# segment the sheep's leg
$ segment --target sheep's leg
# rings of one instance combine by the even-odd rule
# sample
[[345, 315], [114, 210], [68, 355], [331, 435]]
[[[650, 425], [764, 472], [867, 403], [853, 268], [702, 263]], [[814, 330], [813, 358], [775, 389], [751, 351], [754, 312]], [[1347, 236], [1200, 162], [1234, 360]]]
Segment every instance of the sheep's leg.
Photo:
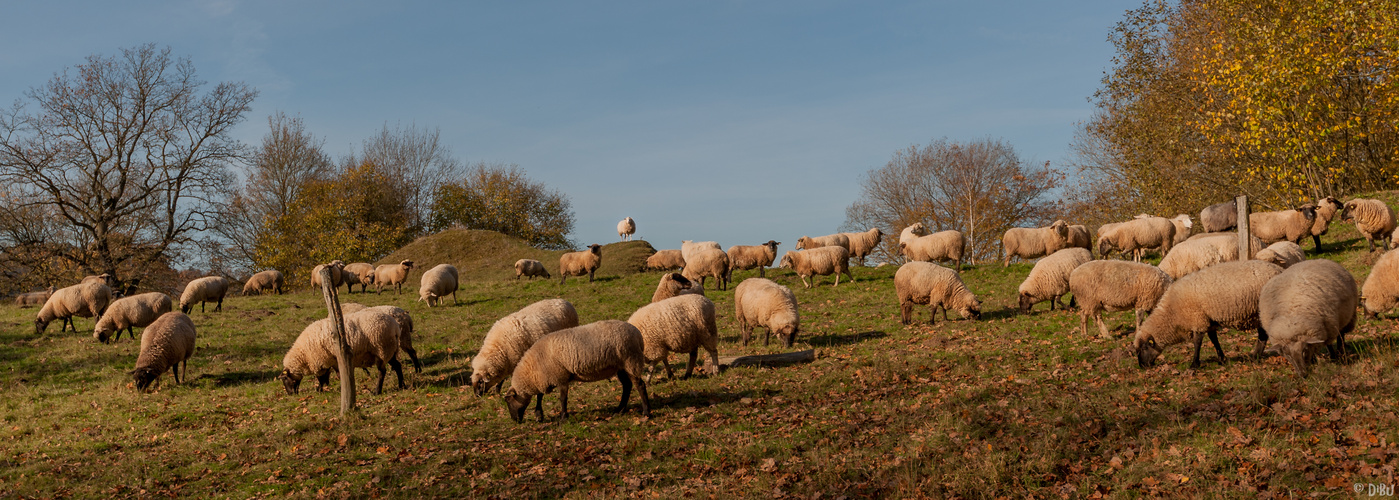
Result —
[[935, 321], [938, 308], [938, 305], [935, 303], [931, 303], [929, 306], [929, 313], [930, 315], [928, 325], [935, 325]]
[[686, 370], [681, 379], [687, 379], [691, 377], [692, 373], [698, 357], [698, 347], [697, 347], [689, 352], [689, 357]]
[[592, 283], [594, 280], [594, 274], [595, 270], [590, 270], [588, 275], [589, 277], [589, 283]]
[[[624, 413], [627, 409], [631, 390], [633, 385], [631, 376], [624, 370], [617, 371], [617, 377], [622, 386], [622, 393], [620, 401], [614, 413]], [[641, 382], [640, 377], [636, 381]]]
[[906, 301], [901, 301], [900, 305], [901, 311], [901, 322], [903, 325], [907, 325], [911, 324], [912, 320], [913, 306], [912, 302]]
[[747, 346], [750, 340], [751, 336], [751, 329], [743, 319], [739, 320], [740, 325], [741, 341], [743, 346]]
[[1321, 244], [1319, 235], [1312, 235], [1314, 243], [1314, 252], [1320, 252]]
[[1209, 338], [1215, 350], [1220, 364], [1222, 365], [1226, 363], [1227, 359], [1223, 351], [1217, 335], [1217, 329], [1212, 327], [1207, 332]]
[[802, 280], [805, 288], [809, 289], [811, 286], [807, 281], [807, 277], [803, 275], [799, 275], [799, 276]]
[[542, 398], [543, 394], [537, 394], [536, 397], [535, 412], [538, 422], [544, 422], [544, 415]]
[[713, 377], [719, 375], [720, 369], [716, 347], [706, 347], [706, 350], [709, 356], [709, 363], [711, 366], [710, 373]]
[[944, 317], [944, 321], [950, 321], [949, 318], [949, 308], [944, 304], [945, 305], [940, 305], [940, 308]]
[[1200, 367], [1200, 353], [1205, 334], [1201, 332], [1194, 332], [1192, 335], [1192, 340], [1194, 347], [1193, 357], [1190, 368], [1194, 369]]
[[[649, 396], [647, 388], [647, 384], [643, 381], [637, 379], [636, 387], [641, 399], [641, 412], [643, 416], [650, 416], [650, 405]], [[716, 373], [717, 371], [717, 357], [716, 359]]]
[[1102, 311], [1096, 311], [1093, 313], [1097, 324], [1100, 330], [1101, 337], [1106, 338], [1111, 338], [1111, 335], [1105, 323], [1102, 318]]
[[838, 287], [839, 281], [841, 274], [842, 273], [837, 272], [835, 273], [834, 274], [834, 282], [833, 287]]
[[1254, 351], [1253, 352], [1253, 357], [1260, 359], [1263, 357], [1268, 340], [1268, 336], [1265, 330], [1260, 326], [1257, 331], [1257, 339]]
[[[133, 341], [135, 340], [134, 331], [134, 325], [129, 325], [127, 329], [128, 338]], [[117, 332], [120, 333], [120, 331]]]
[[496, 390], [498, 395], [501, 394], [503, 386], [504, 380], [502, 379], [497, 385]]
[[416, 350], [411, 347], [402, 347], [402, 349], [410, 358], [414, 367], [415, 373], [421, 373], [421, 363], [418, 358], [416, 354]]
[[172, 364], [171, 368], [172, 372], [172, 376], [174, 380], [177, 385], [181, 382], [179, 366], [179, 362]]
[[667, 352], [660, 361], [666, 372], [667, 376], [667, 380], [674, 380], [673, 370], [669, 363], [669, 352]]
[[1080, 330], [1085, 336], [1089, 335], [1087, 328], [1087, 320], [1090, 314], [1086, 308], [1080, 311], [1081, 326]]
[[765, 331], [764, 338], [764, 347], [767, 347], [769, 344], [770, 338], [772, 331], [771, 326], [764, 327]]
[[759, 270], [760, 276], [761, 277], [765, 278], [765, 266], [759, 266]]
[[[389, 365], [397, 375], [398, 388], [403, 389], [405, 385], [402, 366], [395, 356], [388, 361]], [[382, 385], [382, 378], [381, 383]]]

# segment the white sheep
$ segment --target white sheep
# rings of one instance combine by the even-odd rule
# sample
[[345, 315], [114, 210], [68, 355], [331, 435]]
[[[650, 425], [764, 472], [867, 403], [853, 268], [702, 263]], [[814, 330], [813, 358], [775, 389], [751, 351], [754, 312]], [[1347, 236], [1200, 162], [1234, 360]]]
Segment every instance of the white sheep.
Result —
[[1249, 230], [1252, 235], [1258, 237], [1266, 244], [1284, 240], [1299, 244], [1302, 238], [1310, 234], [1317, 216], [1314, 205], [1308, 204], [1298, 208], [1278, 211], [1256, 212], [1249, 214]]
[[1096, 260], [1079, 266], [1070, 273], [1070, 290], [1080, 308], [1081, 330], [1087, 336], [1087, 321], [1090, 316], [1094, 318], [1103, 337], [1110, 337], [1109, 331], [1102, 319], [1102, 311], [1134, 310], [1136, 328], [1140, 329], [1142, 317], [1151, 311], [1172, 282], [1170, 276], [1157, 267], [1142, 263], [1113, 260]]
[[245, 284], [243, 291], [244, 296], [251, 295], [260, 294], [272, 291], [279, 295], [283, 293], [284, 275], [280, 271], [274, 270], [265, 270], [257, 273], [251, 276]]
[[402, 285], [406, 282], [410, 272], [415, 266], [414, 262], [410, 260], [404, 260], [397, 264], [389, 264], [377, 266], [374, 271], [376, 291], [377, 294], [381, 293], [384, 286], [394, 286], [396, 290], [396, 294], [401, 294]]
[[1097, 244], [1098, 255], [1105, 258], [1113, 251], [1122, 252], [1125, 256], [1128, 252], [1132, 253], [1134, 262], [1140, 262], [1142, 256], [1147, 249], [1158, 249], [1163, 256], [1169, 253], [1175, 241], [1176, 225], [1169, 219], [1159, 217], [1148, 216], [1123, 222], [1118, 225], [1099, 232]]
[[325, 268], [330, 267], [331, 283], [333, 288], [337, 288], [344, 283], [343, 269], [344, 263], [339, 260], [335, 260], [329, 263], [317, 265], [312, 269], [310, 278], [311, 286], [315, 289], [320, 289], [322, 285], [320, 278], [320, 271]]
[[1393, 309], [1399, 302], [1399, 252], [1390, 251], [1382, 254], [1374, 264], [1370, 271], [1361, 288], [1361, 295], [1366, 316], [1371, 319], [1378, 319], [1379, 314]]
[[168, 295], [158, 292], [147, 293], [124, 297], [111, 303], [107, 309], [97, 321], [94, 331], [94, 338], [100, 342], [107, 343], [111, 334], [116, 333], [109, 341], [114, 342], [120, 337], [123, 328], [127, 331], [129, 337], [135, 340], [134, 327], [146, 327], [164, 314], [172, 311], [172, 300]]
[[629, 241], [636, 230], [636, 226], [634, 220], [630, 217], [626, 217], [617, 224], [617, 231], [622, 241]]
[[560, 392], [561, 419], [568, 416], [567, 400], [569, 386], [574, 382], [589, 382], [603, 380], [616, 376], [622, 386], [622, 397], [616, 413], [626, 412], [632, 386], [636, 386], [641, 398], [641, 414], [650, 416], [650, 402], [642, 372], [645, 366], [644, 341], [641, 333], [636, 327], [619, 320], [605, 320], [551, 333], [539, 339], [522, 357], [512, 373], [512, 388], [504, 395], [511, 418], [521, 423], [533, 397], [537, 403], [535, 413], [539, 421], [543, 421], [542, 396], [557, 387]]
[[193, 305], [197, 303], [201, 305], [201, 312], [205, 312], [205, 302], [216, 302], [216, 312], [220, 312], [223, 300], [228, 291], [230, 282], [225, 278], [218, 276], [210, 276], [196, 279], [188, 283], [181, 294], [181, 312], [188, 314], [192, 311]]
[[421, 373], [422, 364], [417, 356], [413, 343], [414, 323], [409, 312], [401, 308], [389, 305], [370, 307], [356, 303], [343, 303], [342, 308], [342, 314], [346, 315], [368, 309], [390, 314], [398, 322], [400, 330], [399, 343], [399, 350], [408, 355], [414, 367], [415, 373]]
[[1173, 245], [1181, 243], [1191, 236], [1194, 225], [1189, 215], [1185, 214], [1180, 214], [1170, 219], [1175, 228]]
[[1003, 267], [1007, 267], [1012, 256], [1024, 259], [1036, 258], [1053, 253], [1067, 246], [1068, 240], [1068, 224], [1061, 220], [1057, 220], [1049, 226], [1040, 228], [1009, 228], [1002, 237], [1002, 250], [1004, 254], [1004, 260]]
[[578, 315], [572, 304], [563, 299], [546, 299], [534, 303], [496, 321], [486, 335], [481, 347], [471, 362], [472, 369], [471, 384], [477, 396], [483, 395], [492, 385], [499, 389], [526, 351], [540, 338], [547, 334], [579, 325]]
[[883, 233], [881, 229], [877, 228], [872, 228], [863, 232], [849, 232], [840, 234], [846, 236], [849, 245], [850, 257], [858, 259], [863, 266], [866, 257], [876, 249], [882, 239]]
[[651, 299], [651, 304], [665, 299], [681, 295], [690, 294], [695, 294], [704, 296], [704, 288], [700, 283], [689, 280], [679, 273], [668, 273], [662, 276], [654, 293]]
[[1313, 239], [1314, 247], [1313, 251], [1316, 252], [1320, 250], [1320, 236], [1328, 234], [1329, 228], [1329, 224], [1343, 208], [1343, 204], [1335, 198], [1329, 196], [1319, 199], [1316, 203], [1316, 219], [1311, 229], [1310, 233]]
[[915, 238], [929, 234], [929, 232], [925, 225], [921, 222], [915, 222], [915, 223], [904, 228], [901, 232], [899, 240], [899, 244], [907, 243]]
[[560, 258], [560, 270], [561, 278], [560, 285], [564, 284], [569, 276], [580, 276], [587, 275], [590, 283], [594, 281], [594, 274], [600, 266], [601, 260], [601, 247], [596, 244], [592, 244], [584, 251], [564, 253]]
[[750, 278], [737, 285], [734, 293], [735, 319], [739, 325], [744, 346], [748, 346], [754, 326], [765, 328], [764, 346], [767, 346], [772, 335], [776, 334], [786, 348], [791, 348], [800, 330], [800, 314], [797, 300], [790, 289], [773, 281], [762, 278]]
[[454, 305], [458, 304], [456, 293], [459, 287], [459, 274], [456, 266], [445, 264], [440, 264], [425, 272], [420, 279], [420, 296], [419, 301], [425, 301], [430, 308], [440, 302], [441, 298], [449, 294], [453, 297]]
[[[715, 305], [703, 295], [686, 294], [645, 305], [634, 312], [626, 321], [640, 331], [643, 337], [645, 362], [649, 367], [659, 363], [665, 368], [668, 380], [674, 380], [674, 374], [669, 364], [670, 353], [689, 353], [688, 363], [682, 379], [688, 379], [694, 371], [700, 347], [705, 350], [709, 358], [707, 365], [710, 375], [719, 375], [717, 349], [718, 334], [715, 318]], [[652, 370], [648, 368], [647, 382]]]
[[1080, 265], [1093, 260], [1093, 256], [1088, 250], [1077, 247], [1070, 247], [1058, 251], [1039, 260], [1024, 281], [1018, 286], [1019, 314], [1028, 314], [1036, 303], [1049, 300], [1051, 311], [1058, 305], [1060, 309], [1065, 308], [1060, 301], [1061, 297], [1069, 292], [1069, 277], [1072, 271]]
[[1151, 367], [1165, 347], [1187, 341], [1194, 341], [1194, 354], [1191, 367], [1196, 369], [1200, 364], [1200, 353], [1204, 337], [1209, 337], [1222, 364], [1226, 358], [1218, 339], [1217, 330], [1221, 327], [1242, 331], [1258, 329], [1259, 340], [1254, 355], [1261, 354], [1267, 337], [1259, 322], [1259, 296], [1265, 284], [1284, 270], [1273, 263], [1256, 260], [1221, 263], [1185, 276], [1172, 283], [1160, 299], [1149, 317], [1137, 330], [1133, 345], [1141, 368]]
[[55, 291], [45, 303], [36, 316], [35, 325], [35, 335], [42, 334], [53, 319], [63, 319], [60, 333], [69, 328], [76, 332], [76, 328], [72, 320], [72, 316], [99, 318], [104, 313], [112, 299], [112, 290], [100, 282], [88, 282], [67, 287]]
[[900, 250], [908, 261], [937, 262], [948, 260], [955, 262], [958, 272], [962, 267], [962, 259], [965, 248], [965, 240], [961, 231], [947, 230], [915, 238], [899, 244]]
[[647, 258], [645, 266], [647, 270], [678, 270], [684, 268], [685, 262], [681, 250], [677, 249], [666, 249], [657, 251]]
[[[801, 278], [806, 288], [810, 288], [819, 282], [814, 276], [823, 275], [835, 275], [835, 282], [832, 286], [838, 286], [840, 274], [844, 274], [853, 282], [853, 275], [850, 274], [848, 262], [849, 255], [847, 250], [843, 247], [837, 246], [821, 247], [801, 252], [789, 251], [783, 256], [779, 267], [794, 270]], [[807, 282], [807, 277], [812, 277], [811, 283]]]
[[520, 259], [515, 262], [514, 266], [516, 273], [514, 278], [518, 280], [521, 276], [531, 278], [536, 277], [540, 277], [551, 280], [552, 276], [540, 261], [532, 259]]
[[706, 249], [723, 250], [718, 243], [714, 241], [709, 241], [695, 242], [691, 240], [682, 240], [681, 251], [682, 260], [688, 261], [693, 253], [700, 250]]
[[361, 285], [361, 293], [367, 293], [367, 286], [375, 283], [375, 267], [369, 263], [360, 262], [346, 265], [341, 271], [343, 280], [347, 286], [347, 291], [353, 293], [353, 285]]
[[137, 389], [143, 391], [150, 387], [166, 370], [171, 371], [176, 384], [181, 382], [181, 364], [185, 370], [183, 380], [188, 380], [188, 369], [187, 362], [195, 351], [196, 331], [195, 326], [188, 316], [179, 312], [167, 312], [150, 324], [143, 332], [140, 350], [132, 375]]
[[849, 237], [841, 233], [815, 237], [802, 236], [798, 239], [795, 248], [799, 250], [820, 248], [830, 246], [836, 246], [844, 248], [849, 252], [850, 250], [850, 244]]
[[21, 308], [41, 306], [52, 296], [55, 291], [54, 287], [51, 286], [43, 291], [17, 294], [16, 299], [16, 305]]
[[901, 310], [901, 324], [911, 325], [914, 305], [928, 305], [930, 312], [929, 324], [934, 324], [937, 311], [941, 308], [946, 321], [949, 309], [956, 309], [963, 318], [975, 320], [980, 318], [980, 303], [973, 293], [968, 290], [956, 271], [936, 264], [923, 262], [909, 262], [902, 265], [895, 275], [894, 283]]
[[[379, 372], [379, 379], [374, 394], [381, 394], [387, 373], [385, 362], [397, 373], [399, 389], [404, 387], [402, 368], [397, 358], [401, 333], [398, 321], [390, 314], [380, 311], [367, 309], [343, 316], [346, 340], [350, 350], [350, 362], [352, 368], [375, 366]], [[279, 377], [288, 395], [298, 394], [301, 381], [308, 375], [314, 375], [317, 380], [317, 392], [324, 391], [328, 385], [330, 373], [337, 370], [339, 347], [330, 317], [312, 322], [303, 330], [283, 359], [283, 369]]]
[[84, 277], [79, 283], [101, 283], [115, 290], [117, 288], [115, 279], [110, 273], [105, 273], [98, 275], [92, 275]]
[[[765, 277], [765, 268], [772, 265], [776, 258], [776, 248], [782, 243], [771, 240], [760, 245], [746, 246], [736, 245], [729, 248], [726, 252], [729, 262], [729, 271], [741, 270], [758, 269], [760, 277]], [[648, 268], [651, 262], [648, 258]]]
[[1342, 221], [1355, 223], [1357, 231], [1361, 233], [1367, 240], [1367, 249], [1373, 253], [1375, 240], [1389, 240], [1381, 244], [1381, 249], [1388, 247], [1393, 241], [1392, 234], [1396, 229], [1396, 223], [1393, 211], [1384, 201], [1373, 199], [1354, 199], [1344, 203], [1342, 215]]
[[707, 277], [715, 277], [719, 282], [719, 290], [726, 290], [730, 267], [728, 255], [721, 250], [709, 249], [703, 249], [694, 251], [686, 261], [686, 265], [681, 274], [691, 281], [699, 281], [700, 285], [704, 287]]
[[1280, 241], [1273, 244], [1264, 249], [1257, 252], [1255, 258], [1259, 260], [1271, 262], [1280, 266], [1285, 269], [1295, 264], [1306, 260], [1305, 254], [1301, 247], [1295, 243], [1287, 241]]
[[1267, 351], [1280, 353], [1287, 359], [1300, 377], [1307, 378], [1318, 347], [1325, 344], [1333, 360], [1341, 361], [1345, 355], [1345, 335], [1355, 329], [1358, 298], [1354, 277], [1339, 264], [1328, 259], [1315, 259], [1299, 263], [1283, 271], [1265, 285], [1260, 295], [1259, 312], [1263, 330], [1267, 332], [1269, 345]]
[[[1217, 248], [1224, 261], [1240, 260], [1238, 253], [1238, 232], [1216, 232], [1214, 233], [1203, 233], [1192, 235], [1186, 241], [1206, 240]], [[1263, 242], [1255, 236], [1249, 235], [1249, 256], [1246, 260], [1253, 259], [1265, 246]]]
[[1086, 250], [1092, 251], [1093, 243], [1092, 236], [1086, 226], [1082, 225], [1068, 225], [1067, 242], [1067, 247], [1071, 247], [1082, 248]]
[[1237, 254], [1237, 239], [1226, 234], [1217, 238], [1191, 238], [1173, 247], [1171, 251], [1160, 260], [1159, 268], [1165, 272], [1173, 279], [1177, 279], [1205, 268], [1223, 262], [1230, 262], [1238, 259], [1227, 257], [1221, 248], [1234, 244], [1234, 254]]

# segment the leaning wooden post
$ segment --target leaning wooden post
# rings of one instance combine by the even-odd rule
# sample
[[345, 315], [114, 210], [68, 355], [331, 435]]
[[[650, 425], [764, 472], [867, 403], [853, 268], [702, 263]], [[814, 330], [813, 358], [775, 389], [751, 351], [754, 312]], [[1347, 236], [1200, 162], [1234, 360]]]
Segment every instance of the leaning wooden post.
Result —
[[338, 361], [338, 368], [341, 385], [341, 415], [344, 416], [355, 409], [355, 377], [343, 317], [339, 302], [337, 289], [332, 280], [330, 266], [325, 266], [319, 272], [319, 277], [325, 302], [329, 312], [328, 316], [331, 321], [336, 337], [339, 350]]
[[1250, 253], [1251, 247], [1251, 235], [1249, 223], [1249, 216], [1250, 212], [1248, 203], [1248, 199], [1246, 195], [1239, 195], [1235, 200], [1237, 211], [1237, 224], [1238, 234], [1239, 256], [1237, 260], [1242, 261], [1250, 260], [1252, 257]]

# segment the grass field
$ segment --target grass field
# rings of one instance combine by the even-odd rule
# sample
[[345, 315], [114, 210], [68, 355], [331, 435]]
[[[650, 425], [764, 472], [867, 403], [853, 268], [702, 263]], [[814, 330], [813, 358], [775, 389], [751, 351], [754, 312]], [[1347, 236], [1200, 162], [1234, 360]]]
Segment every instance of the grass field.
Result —
[[[1391, 483], [1399, 449], [1394, 320], [1363, 321], [1351, 336], [1352, 361], [1344, 366], [1323, 360], [1308, 380], [1298, 380], [1282, 358], [1249, 359], [1253, 333], [1224, 333], [1228, 363], [1221, 366], [1206, 349], [1202, 369], [1189, 371], [1186, 345], [1169, 347], [1158, 367], [1141, 371], [1128, 351], [1131, 313], [1110, 314], [1119, 338], [1106, 340], [1078, 332], [1076, 314], [1043, 309], [1016, 317], [1015, 289], [1032, 264], [970, 266], [963, 278], [983, 302], [982, 320], [927, 323], [927, 310], [919, 309], [914, 326], [901, 326], [892, 283], [894, 267], [855, 269], [856, 282], [807, 290], [786, 270], [767, 274], [796, 291], [804, 327], [796, 349], [817, 348], [816, 362], [780, 368], [739, 368], [683, 381], [656, 380], [650, 387], [653, 415], [609, 414], [621, 390], [612, 380], [575, 387], [568, 421], [514, 423], [498, 397], [476, 398], [466, 386], [470, 360], [493, 321], [538, 299], [563, 296], [575, 305], [583, 322], [624, 318], [648, 300], [660, 273], [602, 272], [595, 283], [482, 279], [518, 256], [507, 255], [467, 276], [457, 305], [428, 310], [413, 294], [341, 294], [342, 301], [400, 305], [414, 314], [424, 372], [408, 376], [410, 388], [370, 395], [370, 379], [359, 371], [359, 411], [346, 419], [338, 414], [338, 381], [329, 392], [287, 396], [275, 378], [286, 350], [304, 326], [326, 314], [319, 295], [306, 291], [282, 296], [230, 297], [220, 312], [193, 312], [200, 340], [187, 383], [174, 385], [167, 375], [152, 394], [135, 392], [130, 377], [139, 343], [97, 344], [91, 337], [92, 320], [78, 319], [79, 332], [32, 334], [34, 310], [0, 306], [0, 385], [0, 497], [394, 497], [398, 496], [711, 498], [1224, 496], [1253, 497], [1354, 496], [1354, 483]], [[1338, 260], [1363, 281], [1369, 260], [1351, 225], [1334, 224], [1320, 257]], [[739, 347], [730, 291], [709, 290], [720, 314], [720, 355], [781, 352], [780, 345]], [[547, 417], [558, 414], [557, 394], [545, 397]]]

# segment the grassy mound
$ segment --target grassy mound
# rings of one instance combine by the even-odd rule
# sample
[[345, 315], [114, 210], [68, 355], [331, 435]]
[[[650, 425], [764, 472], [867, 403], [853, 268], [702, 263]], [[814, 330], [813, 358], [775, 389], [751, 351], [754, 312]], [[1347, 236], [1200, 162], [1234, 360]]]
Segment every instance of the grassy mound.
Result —
[[[518, 259], [527, 258], [541, 261], [550, 272], [557, 278], [559, 257], [566, 252], [541, 250], [530, 246], [524, 240], [493, 231], [460, 229], [451, 229], [422, 237], [380, 260], [376, 265], [395, 263], [405, 260], [413, 260], [423, 271], [444, 262], [456, 266], [463, 281], [500, 281], [514, 278], [514, 264]], [[645, 260], [656, 251], [645, 240], [606, 244], [602, 248], [602, 265], [594, 276], [625, 276], [643, 271]]]

